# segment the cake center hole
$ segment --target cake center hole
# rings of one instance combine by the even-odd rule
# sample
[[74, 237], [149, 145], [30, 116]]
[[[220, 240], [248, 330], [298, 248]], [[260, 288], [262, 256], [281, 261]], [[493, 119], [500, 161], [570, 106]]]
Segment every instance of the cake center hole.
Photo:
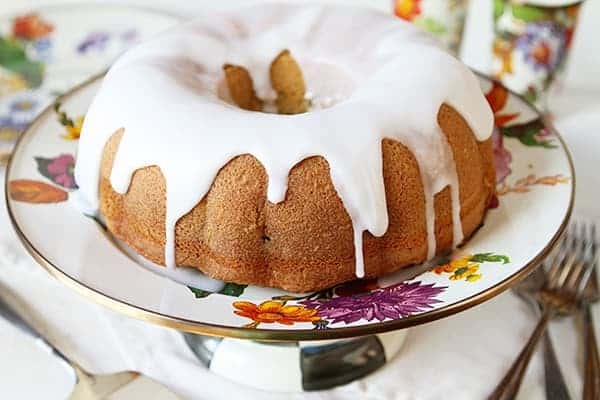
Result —
[[299, 114], [313, 110], [328, 108], [348, 98], [354, 90], [354, 82], [345, 71], [333, 64], [304, 60], [301, 67], [288, 50], [283, 50], [270, 64], [268, 74], [270, 82], [260, 82], [257, 86], [250, 71], [243, 66], [228, 64], [223, 65], [224, 79], [219, 83], [218, 92], [220, 98], [245, 110], [289, 115]]

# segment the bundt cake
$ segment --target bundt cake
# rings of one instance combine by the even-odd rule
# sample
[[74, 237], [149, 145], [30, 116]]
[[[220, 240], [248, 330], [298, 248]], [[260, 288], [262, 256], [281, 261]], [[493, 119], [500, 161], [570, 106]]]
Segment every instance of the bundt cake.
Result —
[[195, 267], [209, 276], [223, 281], [282, 288], [296, 293], [322, 289], [351, 279], [376, 277], [427, 260], [464, 242], [482, 223], [495, 182], [490, 138], [494, 118], [476, 79], [469, 69], [409, 24], [386, 15], [357, 8], [334, 6], [267, 5], [197, 19], [166, 32], [125, 53], [108, 72], [87, 113], [80, 141], [75, 176], [88, 209], [100, 212], [110, 232], [145, 258], [168, 268]]

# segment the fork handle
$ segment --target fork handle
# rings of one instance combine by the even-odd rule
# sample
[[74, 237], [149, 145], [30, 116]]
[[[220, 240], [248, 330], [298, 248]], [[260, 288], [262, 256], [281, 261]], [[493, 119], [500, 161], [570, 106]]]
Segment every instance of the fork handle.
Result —
[[590, 305], [586, 304], [583, 308], [584, 334], [585, 348], [585, 366], [584, 379], [583, 400], [595, 400], [600, 398], [600, 359], [596, 340], [594, 327], [591, 312]]
[[543, 346], [544, 348], [544, 367], [546, 399], [559, 400], [570, 400], [571, 398], [556, 356], [548, 330], [543, 334], [544, 340]]
[[511, 400], [515, 398], [519, 390], [523, 378], [530, 360], [539, 341], [547, 329], [548, 323], [551, 317], [550, 310], [545, 310], [542, 315], [529, 340], [509, 370], [490, 396], [487, 398], [490, 400]]

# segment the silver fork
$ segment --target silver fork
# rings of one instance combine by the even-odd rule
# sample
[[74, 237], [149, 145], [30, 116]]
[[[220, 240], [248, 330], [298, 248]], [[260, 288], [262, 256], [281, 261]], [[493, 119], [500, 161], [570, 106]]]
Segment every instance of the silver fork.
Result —
[[592, 241], [591, 237], [593, 230], [592, 225], [584, 224], [582, 229], [575, 226], [568, 232], [557, 255], [551, 262], [551, 267], [548, 272], [546, 283], [539, 294], [539, 301], [543, 311], [540, 319], [529, 340], [505, 376], [488, 399], [501, 400], [508, 400], [516, 397], [530, 360], [537, 344], [547, 328], [549, 320], [560, 314], [573, 314], [577, 309], [592, 269]]
[[[552, 342], [547, 330], [543, 336], [544, 375], [546, 398], [554, 400], [570, 400], [571, 398], [556, 356]], [[538, 301], [538, 294], [542, 289], [546, 282], [545, 270], [547, 266], [545, 262], [533, 271], [528, 277], [513, 288], [513, 292], [520, 298], [529, 305], [538, 316], [543, 312]]]
[[590, 305], [600, 299], [600, 290], [598, 286], [597, 273], [597, 248], [598, 244], [595, 226], [592, 229], [592, 274], [588, 283], [585, 289], [582, 303], [583, 333], [585, 348], [584, 382], [583, 397], [584, 400], [600, 399], [600, 358], [596, 340], [594, 325]]

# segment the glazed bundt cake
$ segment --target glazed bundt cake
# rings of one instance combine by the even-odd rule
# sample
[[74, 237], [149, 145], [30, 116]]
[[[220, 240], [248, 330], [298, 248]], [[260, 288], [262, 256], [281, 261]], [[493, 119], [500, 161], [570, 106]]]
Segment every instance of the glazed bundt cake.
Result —
[[108, 72], [86, 116], [80, 141], [75, 174], [82, 198], [103, 217], [110, 232], [148, 260], [170, 268], [192, 267], [222, 281], [282, 288], [296, 293], [317, 290], [353, 279], [377, 277], [416, 263], [421, 263], [464, 242], [482, 223], [495, 182], [490, 136], [494, 119], [473, 73], [412, 26], [389, 16], [356, 8], [321, 6], [264, 5], [195, 20], [162, 34], [124, 54]]

